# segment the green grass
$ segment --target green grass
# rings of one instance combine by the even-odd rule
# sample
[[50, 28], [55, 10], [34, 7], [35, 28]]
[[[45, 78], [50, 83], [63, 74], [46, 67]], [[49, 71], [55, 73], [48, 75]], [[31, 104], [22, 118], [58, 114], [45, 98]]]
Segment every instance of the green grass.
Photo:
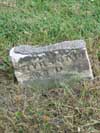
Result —
[[[96, 39], [94, 38], [99, 38], [100, 32], [100, 4], [99, 0], [94, 0], [93, 2], [90, 0], [29, 0], [31, 1], [25, 0], [17, 0], [16, 3], [16, 7], [3, 7], [5, 6], [0, 7], [0, 51], [1, 49], [0, 55], [5, 55], [7, 49], [11, 48], [14, 45], [22, 44], [26, 44], [26, 43], [35, 45], [38, 44], [42, 45], [47, 44], [53, 43], [65, 40], [82, 39], [89, 40], [89, 38]], [[100, 44], [98, 41], [98, 45]]]

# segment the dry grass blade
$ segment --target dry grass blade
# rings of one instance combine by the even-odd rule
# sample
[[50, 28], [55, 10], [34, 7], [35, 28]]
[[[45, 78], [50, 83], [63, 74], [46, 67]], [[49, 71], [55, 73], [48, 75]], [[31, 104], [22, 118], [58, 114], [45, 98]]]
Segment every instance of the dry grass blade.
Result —
[[17, 131], [14, 120], [13, 120], [9, 117], [8, 116], [4, 116], [0, 115], [0, 120], [4, 120], [5, 121], [10, 122], [15, 132], [16, 131]]
[[5, 7], [16, 7], [16, 2], [0, 2], [0, 6]]

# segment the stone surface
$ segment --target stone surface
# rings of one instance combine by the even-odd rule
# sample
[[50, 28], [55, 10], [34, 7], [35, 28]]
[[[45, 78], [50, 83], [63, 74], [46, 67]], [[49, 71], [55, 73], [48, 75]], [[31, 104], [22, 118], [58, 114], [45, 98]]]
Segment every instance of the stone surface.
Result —
[[23, 45], [12, 48], [10, 52], [10, 56], [15, 70], [15, 75], [19, 83], [24, 87], [46, 87], [48, 88], [58, 86], [62, 83], [67, 83], [68, 80], [77, 79], [75, 78], [82, 79], [93, 79], [93, 76], [91, 67], [87, 52], [85, 42], [82, 40], [76, 40], [74, 41], [66, 41], [59, 43], [51, 45], [41, 47], [37, 46]]

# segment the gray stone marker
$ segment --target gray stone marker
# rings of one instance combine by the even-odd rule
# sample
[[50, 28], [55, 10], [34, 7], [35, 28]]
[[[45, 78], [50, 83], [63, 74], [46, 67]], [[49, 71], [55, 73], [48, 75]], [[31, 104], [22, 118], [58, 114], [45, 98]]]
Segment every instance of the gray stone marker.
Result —
[[43, 46], [40, 47], [38, 46], [23, 45], [15, 47], [10, 50], [10, 55], [13, 66], [15, 70], [15, 75], [20, 85], [21, 85], [24, 87], [29, 87], [42, 88], [44, 87], [49, 88], [53, 87], [60, 86], [61, 83], [68, 83], [66, 82], [70, 79], [72, 79], [72, 77], [82, 79], [93, 79], [93, 76], [91, 67], [87, 52], [86, 45], [84, 41], [82, 40], [76, 40], [74, 41], [66, 41], [59, 43], [51, 45]]

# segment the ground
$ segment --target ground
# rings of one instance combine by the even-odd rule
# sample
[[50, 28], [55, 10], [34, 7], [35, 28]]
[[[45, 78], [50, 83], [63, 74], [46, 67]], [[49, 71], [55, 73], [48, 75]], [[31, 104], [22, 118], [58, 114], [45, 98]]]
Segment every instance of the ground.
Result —
[[[78, 133], [76, 132], [85, 133], [100, 133], [100, 76], [100, 15], [100, 0], [29, 0], [16, 0], [16, 5], [9, 6], [8, 4], [2, 4], [2, 1], [8, 1], [6, 0], [1, 0], [0, 5], [0, 133], [64, 133]], [[83, 39], [87, 42], [87, 47], [95, 79], [89, 83], [85, 82], [78, 85], [73, 88], [71, 88], [67, 85], [62, 88], [57, 88], [48, 90], [45, 90], [42, 88], [38, 90], [34, 89], [23, 89], [18, 86], [13, 74], [13, 69], [11, 63], [9, 59], [9, 50], [14, 46], [22, 44], [42, 45], [54, 43], [66, 40], [73, 40], [76, 39]]]

